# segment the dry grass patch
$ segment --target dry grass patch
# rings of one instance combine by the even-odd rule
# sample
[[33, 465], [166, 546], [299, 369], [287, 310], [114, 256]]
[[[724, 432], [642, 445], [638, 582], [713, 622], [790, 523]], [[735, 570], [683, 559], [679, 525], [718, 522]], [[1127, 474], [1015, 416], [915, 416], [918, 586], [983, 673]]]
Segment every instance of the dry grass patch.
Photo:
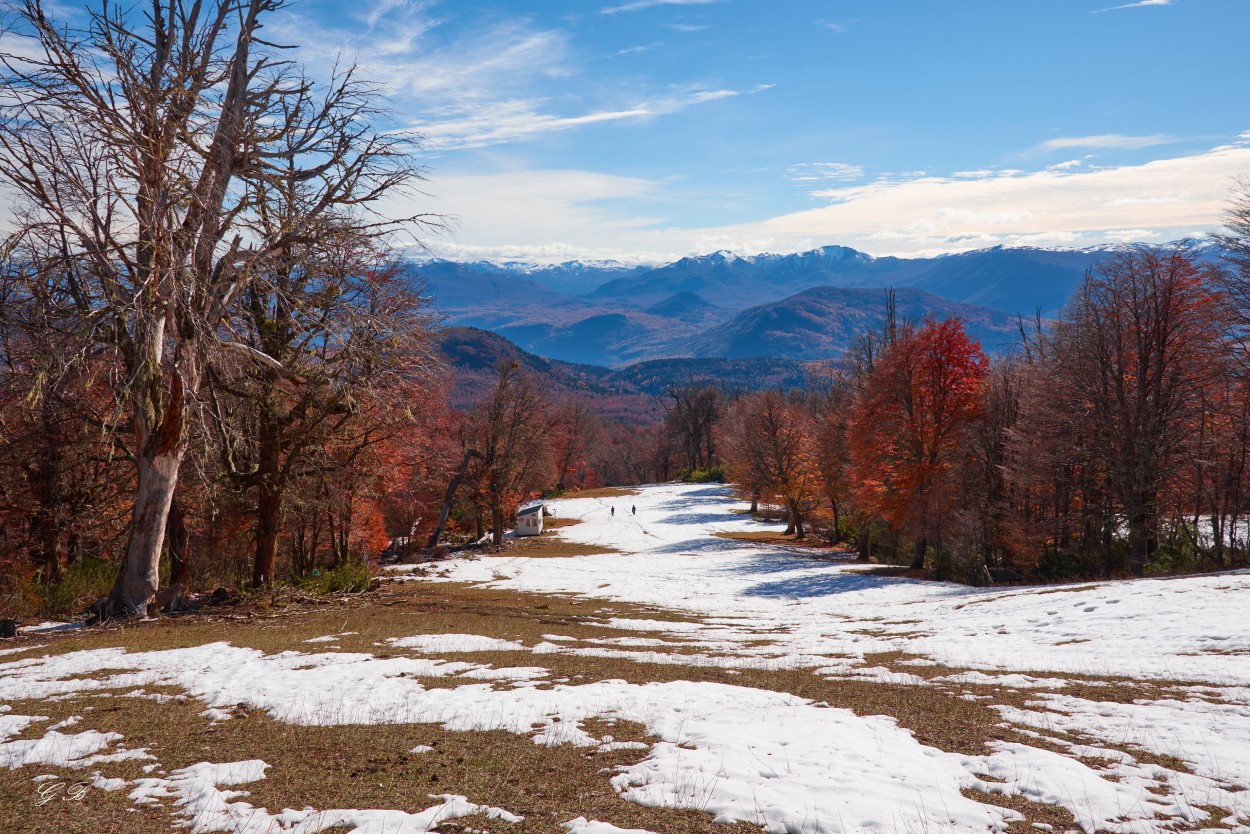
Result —
[[[15, 713], [50, 715], [27, 736], [39, 737], [49, 722], [73, 715], [85, 716], [73, 729], [121, 732], [129, 748], [147, 746], [166, 772], [204, 761], [222, 763], [259, 758], [270, 765], [266, 779], [236, 787], [250, 794], [241, 800], [275, 813], [286, 808], [376, 808], [418, 812], [439, 802], [430, 795], [460, 794], [479, 804], [501, 807], [527, 819], [513, 825], [471, 816], [440, 825], [442, 831], [470, 828], [526, 834], [547, 834], [578, 815], [613, 821], [616, 825], [683, 834], [708, 831], [709, 817], [698, 812], [643, 808], [618, 798], [603, 771], [640, 762], [647, 749], [602, 751], [565, 745], [547, 749], [522, 736], [504, 732], [451, 732], [433, 724], [315, 727], [286, 725], [255, 711], [224, 723], [212, 723], [199, 716], [200, 704], [165, 704], [158, 710], [138, 698], [88, 696], [60, 702], [50, 711], [34, 701], [15, 704]], [[6, 809], [4, 834], [97, 834], [104, 832], [167, 834], [181, 818], [170, 801], [162, 808], [132, 806], [127, 798], [131, 786], [116, 792], [87, 789], [80, 801], [55, 801], [41, 807], [36, 775], [51, 774], [67, 786], [90, 780], [93, 767], [82, 771], [34, 766], [0, 773], [0, 808]], [[641, 725], [600, 721], [590, 728], [621, 741], [648, 741]], [[100, 765], [103, 776], [131, 781], [145, 777], [141, 761]], [[728, 833], [758, 832], [752, 825], [719, 827]], [[418, 745], [432, 747], [430, 752], [410, 753]]]
[[[524, 538], [510, 542], [506, 550], [493, 556], [498, 557], [522, 556], [539, 558], [562, 557], [572, 557], [607, 554], [621, 552], [613, 548], [567, 541], [554, 534], [544, 534], [540, 536]], [[493, 558], [490, 554], [483, 558]]]
[[582, 523], [581, 519], [551, 516], [544, 518], [544, 529], [561, 529], [571, 527]]
[[[385, 583], [377, 590], [314, 609], [292, 607], [267, 613], [234, 609], [226, 615], [210, 610], [201, 613], [141, 622], [114, 622], [104, 627], [79, 630], [48, 644], [39, 654], [117, 647], [134, 652], [193, 647], [220, 641], [273, 654], [291, 649], [306, 652], [344, 651], [389, 654], [405, 652], [386, 643], [389, 638], [423, 634], [470, 633], [517, 641], [531, 646], [543, 641], [546, 634], [558, 632], [573, 637], [598, 639], [614, 636], [639, 636], [637, 631], [606, 628], [609, 618], [692, 622], [696, 620], [675, 612], [622, 603], [482, 588], [459, 583], [406, 582]], [[308, 639], [336, 635], [334, 642], [305, 643]], [[511, 666], [523, 655], [511, 652]], [[464, 657], [474, 661], [476, 653]]]
[[[1008, 823], [1008, 834], [1038, 834], [1037, 824], [1051, 825], [1055, 831], [1074, 831], [1079, 830], [1075, 817], [1063, 807], [1033, 802], [1020, 796], [1008, 796], [986, 793], [969, 789], [965, 789], [960, 792], [965, 796], [981, 803], [1015, 810], [1024, 816], [1024, 820]], [[991, 780], [980, 777], [985, 781]]]
[[562, 497], [567, 499], [612, 498], [632, 496], [639, 495], [641, 491], [637, 489], [625, 488], [616, 488], [606, 487], [566, 492]]

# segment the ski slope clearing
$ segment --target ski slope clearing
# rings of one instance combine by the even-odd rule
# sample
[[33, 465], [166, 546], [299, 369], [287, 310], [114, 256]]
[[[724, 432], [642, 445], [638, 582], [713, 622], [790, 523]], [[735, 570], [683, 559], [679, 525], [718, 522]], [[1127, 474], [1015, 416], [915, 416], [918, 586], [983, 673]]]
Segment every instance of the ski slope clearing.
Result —
[[[663, 824], [642, 829], [574, 807], [549, 820], [467, 789], [432, 794], [413, 783], [408, 808], [265, 807], [248, 796], [290, 762], [255, 755], [174, 767], [158, 745], [102, 730], [99, 698], [143, 700], [146, 710], [182, 709], [210, 729], [233, 726], [255, 714], [286, 727], [391, 728], [368, 741], [385, 757], [438, 757], [446, 746], [416, 742], [399, 728], [433, 726], [455, 738], [502, 732], [535, 750], [580, 751], [578, 759], [626, 755], [597, 777], [626, 806], [700, 813], [702, 831], [738, 824], [773, 833], [1050, 831], [1039, 812], [1062, 808], [1064, 830], [1137, 834], [1183, 830], [1250, 832], [1250, 638], [1245, 629], [1250, 574], [1023, 589], [981, 589], [865, 575], [859, 566], [713, 535], [761, 529], [722, 488], [668, 485], [645, 488], [636, 496], [552, 502], [558, 517], [581, 521], [559, 529], [563, 540], [613, 548], [616, 553], [568, 558], [508, 556], [456, 559], [433, 571], [396, 570], [408, 589], [481, 586], [513, 594], [557, 594], [612, 603], [580, 621], [552, 614], [531, 633], [496, 630], [478, 614], [480, 628], [422, 632], [414, 618], [407, 633], [375, 634], [366, 622], [293, 634], [282, 651], [219, 641], [147, 652], [114, 647], [62, 651], [34, 643], [0, 658], [0, 767], [29, 774], [34, 790], [81, 771], [83, 783], [144, 811], [167, 809], [172, 823], [194, 832], [406, 832], [466, 830], [668, 834]], [[920, 705], [968, 701], [992, 717], [979, 733], [947, 749], [923, 742], [906, 722], [887, 711], [902, 697]], [[851, 709], [807, 694], [879, 690], [881, 706]], [[621, 678], [574, 674], [609, 663], [626, 664]], [[530, 791], [542, 793], [551, 773], [525, 773]], [[641, 736], [622, 739], [613, 727], [639, 726]], [[56, 722], [42, 713], [83, 709]]]
[[[1032, 730], [1041, 742], [1073, 755], [1003, 743], [989, 759], [964, 765], [1003, 782], [980, 787], [1062, 805], [1072, 811], [1085, 830], [1146, 831], [1183, 822], [1244, 827], [1250, 819], [1250, 574], [1246, 572], [1173, 579], [1125, 581], [1039, 588], [987, 589], [866, 575], [864, 567], [717, 537], [716, 533], [752, 532], [761, 529], [721, 487], [664, 485], [644, 488], [637, 497], [553, 501], [555, 514], [582, 522], [562, 529], [563, 538], [622, 551], [573, 559], [500, 558], [458, 562], [442, 578], [528, 591], [571, 594], [679, 609], [702, 616], [699, 624], [610, 620], [608, 626], [643, 630], [651, 636], [626, 646], [621, 639], [575, 640], [553, 635], [534, 652], [629, 657], [641, 662], [703, 664], [734, 668], [812, 668], [815, 674], [919, 686], [987, 686], [1035, 692], [1026, 709], [999, 706], [1004, 722]], [[1156, 681], [1171, 697], [1125, 704], [1060, 694], [1077, 681], [1086, 692], [1125, 681]], [[1183, 761], [1188, 773], [1139, 762], [1129, 753], [1106, 749], [1107, 744]], [[895, 652], [910, 654], [892, 669], [871, 665], [869, 658]], [[904, 671], [908, 667], [963, 670], [927, 678]], [[1204, 808], [1218, 808], [1230, 813], [1214, 820]]]
[[[690, 629], [712, 648], [733, 649], [735, 655], [810, 665], [801, 658], [824, 657], [862, 661], [864, 654], [901, 651], [924, 656], [926, 662], [966, 668], [1205, 682], [1224, 687], [1250, 687], [1250, 575], [1246, 572], [1171, 579], [1003, 589], [978, 589], [952, 584], [866, 575], [863, 567], [713, 536], [717, 533], [760, 531], [760, 527], [722, 487], [667, 485], [643, 488], [637, 497], [552, 501], [557, 516], [583, 522], [560, 530], [563, 539], [612, 548], [623, 552], [572, 559], [496, 559], [455, 562], [445, 580], [483, 582], [520, 590], [565, 593], [679, 609], [704, 616], [708, 625]], [[775, 645], [750, 651], [742, 643], [770, 639]]]

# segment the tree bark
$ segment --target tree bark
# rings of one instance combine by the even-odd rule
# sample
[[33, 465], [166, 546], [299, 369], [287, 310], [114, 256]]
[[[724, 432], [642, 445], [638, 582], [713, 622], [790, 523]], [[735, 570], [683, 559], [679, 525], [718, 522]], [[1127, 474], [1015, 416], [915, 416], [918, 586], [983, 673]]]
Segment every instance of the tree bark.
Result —
[[[63, 492], [61, 456], [60, 450], [55, 440], [45, 446], [42, 451], [35, 491], [39, 505], [31, 521], [32, 531], [35, 547], [35, 561], [42, 566], [41, 580], [46, 585], [55, 582], [60, 578], [60, 528], [59, 509]], [[45, 397], [42, 405], [41, 416], [44, 436], [50, 439], [59, 437], [49, 398]]]
[[190, 572], [189, 545], [189, 537], [185, 521], [185, 508], [175, 495], [171, 503], [166, 529], [171, 566], [170, 585], [181, 585], [185, 587], [189, 584]]
[[926, 555], [928, 547], [927, 537], [923, 536], [916, 542], [910, 569], [915, 570], [920, 570], [924, 568]]
[[871, 561], [872, 538], [872, 528], [870, 522], [865, 522], [860, 525], [858, 540], [858, 561], [865, 562]]
[[252, 588], [273, 587], [276, 564], [277, 545], [282, 503], [282, 491], [274, 486], [263, 484], [258, 491], [256, 515], [255, 548], [252, 583]]
[[276, 564], [277, 546], [284, 490], [281, 469], [281, 449], [280, 428], [267, 413], [261, 418], [258, 466], [256, 472], [257, 495], [255, 541], [252, 588], [273, 587]]
[[105, 617], [147, 617], [149, 605], [159, 586], [159, 566], [165, 530], [182, 457], [179, 451], [172, 449], [161, 453], [141, 455], [138, 462], [138, 487], [133, 509], [129, 540], [119, 575], [108, 597], [104, 611]]
[[791, 522], [793, 526], [793, 530], [796, 540], [804, 540], [805, 534], [802, 513], [799, 508], [797, 501], [791, 500], [789, 502]]
[[505, 524], [504, 521], [504, 515], [501, 498], [492, 496], [490, 511], [491, 513], [491, 525], [492, 543], [496, 546], [502, 545]]

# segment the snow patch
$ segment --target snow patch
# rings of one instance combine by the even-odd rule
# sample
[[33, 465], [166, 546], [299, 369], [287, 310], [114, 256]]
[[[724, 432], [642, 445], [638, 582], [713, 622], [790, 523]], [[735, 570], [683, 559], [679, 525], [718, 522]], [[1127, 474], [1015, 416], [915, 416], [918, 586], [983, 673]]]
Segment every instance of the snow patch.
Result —
[[583, 816], [561, 824], [560, 826], [572, 834], [652, 834], [654, 833], [643, 829], [623, 829], [611, 824], [598, 821], [590, 821]]
[[119, 761], [129, 759], [152, 759], [145, 749], [129, 750], [115, 747], [124, 737], [117, 733], [102, 733], [92, 730], [70, 735], [49, 729], [40, 739], [19, 739], [0, 743], [0, 768], [14, 769], [37, 764], [67, 768], [82, 768], [98, 763]]
[[478, 635], [458, 634], [426, 634], [400, 638], [390, 638], [385, 642], [395, 647], [412, 649], [418, 652], [430, 654], [500, 651], [528, 651], [527, 647], [520, 643]]
[[475, 804], [458, 795], [435, 796], [439, 803], [415, 814], [394, 810], [370, 810], [340, 809], [319, 811], [309, 808], [299, 810], [287, 809], [276, 815], [238, 799], [247, 792], [222, 789], [263, 780], [268, 764], [259, 759], [223, 764], [201, 763], [175, 771], [166, 778], [140, 778], [128, 797], [137, 804], [151, 804], [171, 799], [187, 822], [183, 825], [195, 834], [226, 832], [233, 834], [272, 834], [277, 831], [298, 834], [315, 834], [330, 828], [346, 828], [353, 834], [424, 834], [443, 822], [477, 814], [507, 822], [519, 822], [524, 818], [499, 808]]

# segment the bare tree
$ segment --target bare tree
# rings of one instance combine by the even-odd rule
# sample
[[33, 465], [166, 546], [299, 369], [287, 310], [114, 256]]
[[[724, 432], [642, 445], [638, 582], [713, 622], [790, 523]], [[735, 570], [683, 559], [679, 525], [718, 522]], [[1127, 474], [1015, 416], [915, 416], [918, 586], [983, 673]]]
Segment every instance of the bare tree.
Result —
[[63, 560], [75, 561], [87, 551], [87, 542], [114, 538], [121, 497], [129, 485], [130, 451], [124, 444], [125, 428], [110, 396], [108, 380], [115, 368], [109, 356], [94, 357], [79, 344], [75, 305], [54, 275], [38, 272], [47, 263], [24, 252], [9, 252], [0, 275], [0, 528], [5, 530], [0, 547], [0, 556], [25, 551], [44, 584], [58, 580]]
[[478, 457], [469, 456], [471, 480], [479, 499], [490, 510], [492, 543], [502, 545], [506, 517], [505, 508], [509, 503], [521, 500], [548, 481], [547, 440], [546, 434], [549, 428], [545, 402], [531, 378], [522, 372], [516, 363], [500, 364], [496, 385], [489, 397], [474, 408], [467, 429], [469, 448], [477, 450]]
[[[306, 236], [327, 215], [366, 212], [374, 201], [417, 176], [404, 139], [373, 130], [374, 95], [348, 71], [318, 88], [261, 36], [262, 20], [283, 6], [283, 0], [152, 0], [138, 7], [101, 3], [77, 26], [54, 20], [42, 0], [23, 0], [11, 7], [12, 35], [27, 48], [0, 55], [4, 90], [0, 136], [0, 178], [26, 200], [19, 236], [39, 238], [54, 257], [93, 337], [117, 350], [126, 373], [119, 390], [134, 423], [138, 477], [128, 544], [116, 586], [100, 612], [106, 616], [145, 614], [159, 582], [158, 565], [169, 511], [187, 445], [186, 423], [199, 394], [207, 361], [242, 290], [265, 262]], [[273, 189], [295, 180], [305, 188], [300, 216], [261, 234], [252, 219], [265, 211]]]
[[[1183, 249], [1164, 250], [1142, 249], [1114, 257], [1089, 275], [1056, 328], [1047, 361], [1052, 363], [1045, 396], [1062, 407], [1062, 422], [1073, 427], [1076, 441], [1089, 452], [1082, 476], [1105, 481], [1114, 509], [1123, 514], [1129, 545], [1129, 567], [1140, 576], [1159, 543], [1159, 494], [1176, 473], [1188, 441], [1201, 420], [1202, 393], [1218, 373], [1222, 351], [1217, 304], [1204, 275]], [[1116, 521], [1106, 511], [1101, 526], [1108, 544]], [[1090, 495], [1079, 503], [1088, 509]]]
[[553, 415], [552, 426], [554, 434], [556, 489], [561, 492], [565, 490], [569, 476], [581, 466], [584, 479], [587, 453], [602, 437], [602, 424], [586, 399], [574, 396], [558, 406]]
[[680, 444], [685, 455], [688, 471], [716, 466], [717, 459], [714, 441], [714, 428], [721, 416], [723, 409], [721, 393], [716, 386], [697, 382], [693, 379], [682, 385], [670, 385], [667, 396], [672, 399], [672, 404], [667, 404], [666, 426], [671, 434]]
[[1239, 360], [1243, 376], [1250, 377], [1250, 178], [1240, 182], [1227, 213], [1225, 233], [1216, 237], [1225, 251], [1223, 268], [1215, 271], [1213, 278], [1229, 303], [1225, 309], [1230, 320], [1228, 324], [1235, 337], [1229, 341], [1233, 354]]

